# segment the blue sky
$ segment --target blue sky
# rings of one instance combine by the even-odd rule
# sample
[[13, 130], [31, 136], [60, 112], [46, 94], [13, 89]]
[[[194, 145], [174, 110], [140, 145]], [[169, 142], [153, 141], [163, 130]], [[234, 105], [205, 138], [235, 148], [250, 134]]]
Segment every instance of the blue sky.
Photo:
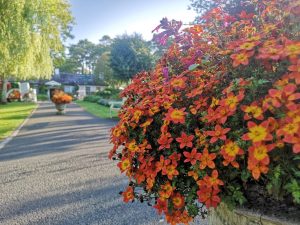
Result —
[[76, 25], [73, 28], [73, 35], [75, 35], [75, 39], [67, 41], [70, 43], [76, 43], [78, 40], [87, 38], [89, 40], [95, 43], [104, 35], [108, 35], [112, 38], [119, 34], [127, 33], [130, 34], [134, 32], [141, 33], [146, 40], [150, 40], [152, 37], [151, 31], [158, 25], [160, 20], [164, 17], [171, 19], [181, 20], [185, 23], [192, 22], [196, 15], [193, 10], [187, 10], [190, 0], [70, 0], [72, 13], [75, 18]]

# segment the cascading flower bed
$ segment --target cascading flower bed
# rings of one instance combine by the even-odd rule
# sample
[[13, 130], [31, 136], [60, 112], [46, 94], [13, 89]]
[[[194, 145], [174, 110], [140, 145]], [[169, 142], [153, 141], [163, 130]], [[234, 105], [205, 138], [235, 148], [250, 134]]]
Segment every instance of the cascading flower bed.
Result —
[[205, 216], [207, 208], [216, 207], [222, 200], [229, 205], [252, 204], [260, 199], [253, 199], [253, 190], [257, 190], [261, 197], [273, 203], [284, 204], [299, 211], [300, 196], [300, 58], [299, 24], [300, 2], [279, 0], [267, 1], [244, 1], [246, 11], [242, 8], [237, 16], [230, 15], [223, 10], [222, 4], [205, 14], [202, 19], [202, 23], [179, 31], [180, 23], [164, 19], [156, 30], [165, 29], [155, 37], [164, 44], [169, 36], [173, 36], [174, 42], [165, 55], [157, 64], [154, 71], [139, 73], [121, 95], [127, 99], [119, 115], [121, 121], [112, 129], [111, 140], [114, 146], [110, 153], [110, 158], [119, 160], [118, 168], [129, 177], [129, 187], [122, 193], [125, 202], [137, 200], [146, 201], [161, 213], [165, 214], [167, 221], [172, 224], [183, 223], [187, 224], [197, 215]]

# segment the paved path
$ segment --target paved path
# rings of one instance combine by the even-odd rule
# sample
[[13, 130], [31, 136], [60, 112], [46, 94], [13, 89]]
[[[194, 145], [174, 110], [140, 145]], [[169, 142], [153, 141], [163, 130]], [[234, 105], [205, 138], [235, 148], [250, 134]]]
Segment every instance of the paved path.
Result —
[[125, 204], [118, 192], [126, 186], [127, 180], [119, 171], [114, 162], [107, 159], [107, 154], [111, 147], [108, 143], [109, 130], [116, 123], [111, 120], [99, 119], [87, 113], [74, 104], [68, 106], [66, 115], [57, 116], [53, 105], [49, 103], [42, 103], [17, 136], [0, 151], [0, 225], [7, 225], [42, 225], [46, 224], [53, 225], [97, 224], [132, 225], [166, 224], [159, 222], [159, 218], [151, 207], [141, 203]]

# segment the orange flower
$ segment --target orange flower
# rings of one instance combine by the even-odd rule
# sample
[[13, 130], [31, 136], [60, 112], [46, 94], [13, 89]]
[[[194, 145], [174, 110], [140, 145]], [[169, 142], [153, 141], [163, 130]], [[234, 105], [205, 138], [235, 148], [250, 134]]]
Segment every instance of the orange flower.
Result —
[[117, 166], [119, 167], [122, 173], [127, 170], [131, 167], [131, 163], [129, 159], [127, 158], [122, 158], [120, 162], [119, 162]]
[[141, 184], [144, 180], [145, 182], [146, 177], [145, 176], [144, 171], [140, 170], [137, 170], [134, 176], [134, 177], [136, 180], [138, 184]]
[[159, 194], [160, 198], [165, 199], [171, 198], [170, 197], [172, 194], [174, 189], [168, 181], [165, 185], [161, 185], [161, 191], [160, 189]]
[[169, 149], [170, 147], [170, 145], [173, 140], [173, 138], [169, 137], [172, 135], [168, 134], [170, 135], [161, 135], [159, 139], [158, 140], [159, 145], [160, 143], [159, 150], [165, 149]]
[[263, 112], [262, 108], [258, 106], [256, 102], [252, 102], [250, 106], [241, 106], [242, 111], [246, 112], [245, 113], [244, 118], [244, 120], [248, 120], [252, 118], [258, 119], [259, 120], [263, 120], [264, 116], [263, 117]]
[[206, 134], [200, 132], [199, 130], [197, 131], [195, 130], [197, 138], [196, 140], [197, 146], [198, 147], [204, 146], [206, 143], [206, 139], [207, 135], [204, 135]]
[[214, 131], [208, 131], [204, 132], [209, 136], [213, 136], [212, 137], [210, 141], [210, 143], [215, 143], [218, 139], [226, 141], [225, 140], [227, 139], [226, 134], [227, 133], [232, 129], [228, 128], [223, 128], [219, 125], [216, 125]]
[[176, 139], [177, 142], [180, 143], [180, 148], [183, 149], [185, 147], [190, 147], [190, 149], [193, 145], [192, 140], [194, 139], [194, 135], [189, 135], [189, 136], [184, 132], [182, 132], [181, 135], [181, 137], [177, 138]]
[[135, 152], [139, 151], [139, 148], [135, 140], [134, 140], [130, 141], [130, 142], [126, 144], [126, 146], [130, 152], [134, 153]]
[[295, 93], [296, 89], [297, 91], [297, 86], [294, 84], [288, 84], [281, 89], [282, 90], [275, 89], [271, 89], [269, 90], [269, 94], [272, 98], [272, 102], [273, 106], [278, 108], [284, 103], [285, 103], [300, 99], [300, 93]]
[[149, 115], [152, 116], [156, 114], [156, 113], [160, 111], [159, 107], [158, 106], [154, 106], [150, 108], [149, 111]]
[[[60, 90], [55, 90], [51, 99], [53, 103], [58, 104], [67, 104], [71, 102], [72, 101], [72, 97], [67, 94], [64, 92]], [[20, 93], [18, 92], [13, 92], [18, 94]]]
[[194, 104], [196, 109], [198, 110], [202, 107], [206, 107], [207, 106], [207, 102], [208, 98], [201, 98], [197, 100], [192, 103]]
[[219, 104], [219, 100], [214, 97], [211, 99], [211, 102], [210, 107], [212, 108]]
[[299, 42], [293, 41], [287, 41], [287, 42], [284, 47], [284, 55], [287, 56], [293, 57], [297, 57], [297, 55], [300, 55], [300, 42], [298, 41]]
[[211, 115], [213, 116], [213, 120], [217, 120], [219, 122], [217, 123], [224, 124], [226, 122], [228, 117], [234, 114], [234, 113], [236, 109], [237, 108], [234, 108], [230, 109], [229, 106], [219, 106], [215, 111], [215, 115]]
[[248, 170], [251, 171], [252, 175], [255, 180], [258, 180], [261, 175], [261, 173], [266, 174], [268, 171], [269, 170], [268, 167], [261, 162], [257, 163], [252, 161], [252, 160], [249, 159], [248, 162]]
[[249, 51], [251, 50], [261, 42], [255, 41], [257, 42], [245, 42], [241, 44], [238, 48], [238, 50], [244, 50]]
[[216, 154], [214, 153], [209, 154], [208, 150], [206, 147], [203, 152], [204, 153], [199, 153], [201, 154], [200, 159], [200, 164], [199, 168], [202, 170], [206, 168], [207, 167], [211, 168], [212, 169], [216, 168], [215, 167], [215, 164], [213, 160], [216, 158]]
[[174, 178], [172, 177], [179, 175], [179, 173], [176, 169], [176, 166], [172, 164], [170, 165], [165, 166], [162, 170], [162, 174], [165, 175], [167, 175], [168, 179], [171, 180]]
[[132, 118], [137, 124], [139, 120], [143, 113], [142, 111], [137, 109], [138, 110], [135, 110], [133, 114], [133, 118]]
[[284, 136], [284, 140], [292, 140], [294, 136], [300, 132], [300, 123], [298, 122], [294, 122], [292, 118], [286, 118], [286, 122], [283, 126], [283, 127], [277, 130], [276, 134], [279, 136]]
[[183, 152], [183, 155], [187, 158], [183, 161], [185, 162], [189, 162], [193, 165], [195, 165], [198, 159], [199, 161], [201, 154], [202, 153], [198, 153], [196, 148], [193, 148], [191, 152], [186, 152], [188, 151]]
[[162, 170], [165, 166], [170, 164], [171, 162], [171, 160], [167, 159], [166, 161], [163, 155], [160, 156], [160, 161], [156, 162], [155, 167], [156, 165], [156, 172], [158, 172]]
[[179, 209], [181, 209], [185, 204], [184, 197], [179, 193], [175, 193], [177, 194], [174, 194], [172, 198], [172, 202], [174, 206], [174, 208]]
[[268, 128], [268, 121], [265, 121], [258, 125], [251, 121], [250, 121], [246, 124], [248, 125], [249, 133], [243, 135], [242, 138], [244, 140], [250, 140], [253, 142], [269, 141], [273, 139], [272, 135], [269, 133]]
[[123, 197], [123, 201], [127, 203], [128, 202], [132, 200], [134, 200], [134, 195], [133, 188], [130, 186], [122, 193]]
[[221, 191], [215, 189], [209, 188], [202, 188], [198, 191], [197, 192], [198, 198], [200, 202], [205, 204], [206, 208], [210, 208], [211, 207], [216, 208], [221, 201], [220, 197], [217, 194]]
[[259, 59], [266, 59], [279, 60], [282, 56], [283, 51], [283, 47], [280, 45], [275, 45], [277, 46], [273, 46], [263, 47], [259, 49], [259, 55], [256, 57]]
[[300, 59], [298, 59], [297, 62], [297, 64], [293, 64], [288, 67], [288, 70], [291, 71], [295, 72], [300, 73]]
[[155, 182], [154, 178], [147, 178], [146, 183], [147, 183], [146, 188], [147, 190], [151, 190]]
[[252, 19], [254, 15], [253, 13], [246, 14], [248, 13], [244, 10], [240, 13], [239, 17], [242, 19], [246, 19], [246, 20], [248, 19]]
[[182, 125], [185, 121], [185, 114], [186, 116], [185, 108], [179, 109], [169, 108], [168, 112], [166, 116], [166, 120], [171, 121], [176, 124], [177, 123], [181, 123]]
[[230, 162], [234, 161], [237, 155], [242, 155], [244, 153], [242, 149], [237, 145], [237, 143], [230, 140], [227, 140], [225, 144], [221, 148], [221, 152], [220, 152], [223, 156], [225, 160]]
[[180, 218], [180, 223], [182, 223], [186, 225], [188, 225], [193, 219], [193, 218], [189, 216], [188, 212], [185, 210], [181, 213]]
[[172, 80], [170, 82], [173, 88], [180, 89], [184, 89], [186, 86], [185, 81], [186, 83], [187, 78], [185, 77], [174, 77], [176, 78], [172, 78]]
[[243, 51], [238, 53], [237, 53], [230, 56], [233, 60], [233, 67], [236, 67], [242, 64], [243, 65], [248, 65], [249, 63], [249, 57], [253, 56], [254, 52], [255, 51], [247, 52]]
[[197, 184], [198, 184], [200, 188], [203, 187], [208, 187], [208, 188], [212, 187], [217, 190], [219, 187], [220, 186], [224, 185], [224, 182], [222, 180], [218, 179], [218, 172], [217, 170], [213, 170], [211, 176], [206, 175], [203, 179], [203, 182], [199, 182], [198, 180]]
[[177, 166], [177, 162], [180, 160], [181, 156], [181, 154], [179, 153], [173, 152], [169, 157], [170, 160], [172, 160], [172, 164], [176, 166]]
[[112, 129], [112, 132], [113, 136], [118, 137], [120, 137], [122, 133], [122, 130], [118, 127], [116, 127]]
[[156, 209], [159, 215], [163, 212], [167, 212], [167, 200], [159, 198], [156, 203], [156, 204], [152, 207]]
[[195, 181], [197, 181], [199, 176], [197, 172], [193, 171], [189, 171], [188, 174], [188, 176], [192, 176], [193, 177]]
[[268, 165], [270, 162], [270, 161], [269, 157], [268, 152], [272, 150], [275, 146], [274, 144], [269, 145], [265, 145], [260, 143], [254, 143], [253, 146], [249, 147], [249, 160], [256, 162], [260, 162], [264, 164], [264, 165]]
[[238, 95], [236, 97], [232, 92], [228, 94], [226, 98], [221, 100], [220, 103], [220, 105], [224, 106], [228, 106], [231, 109], [235, 109], [239, 101], [240, 102], [244, 97], [244, 91], [240, 91]]

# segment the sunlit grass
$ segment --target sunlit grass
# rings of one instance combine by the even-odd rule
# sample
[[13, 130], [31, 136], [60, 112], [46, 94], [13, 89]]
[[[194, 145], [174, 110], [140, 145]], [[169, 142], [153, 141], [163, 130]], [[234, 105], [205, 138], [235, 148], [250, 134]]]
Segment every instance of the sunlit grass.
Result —
[[20, 126], [20, 125], [28, 116], [36, 106], [36, 104], [32, 103], [14, 102], [13, 103], [9, 103], [4, 105], [0, 105], [0, 140], [5, 138], [12, 134], [12, 133], [16, 128]]
[[[89, 102], [85, 101], [78, 101], [80, 100], [76, 101], [77, 104], [90, 113], [98, 117], [103, 118], [110, 118], [110, 111], [109, 107], [103, 106], [96, 103]], [[118, 113], [113, 111], [112, 114], [113, 118], [116, 118], [118, 114]]]

